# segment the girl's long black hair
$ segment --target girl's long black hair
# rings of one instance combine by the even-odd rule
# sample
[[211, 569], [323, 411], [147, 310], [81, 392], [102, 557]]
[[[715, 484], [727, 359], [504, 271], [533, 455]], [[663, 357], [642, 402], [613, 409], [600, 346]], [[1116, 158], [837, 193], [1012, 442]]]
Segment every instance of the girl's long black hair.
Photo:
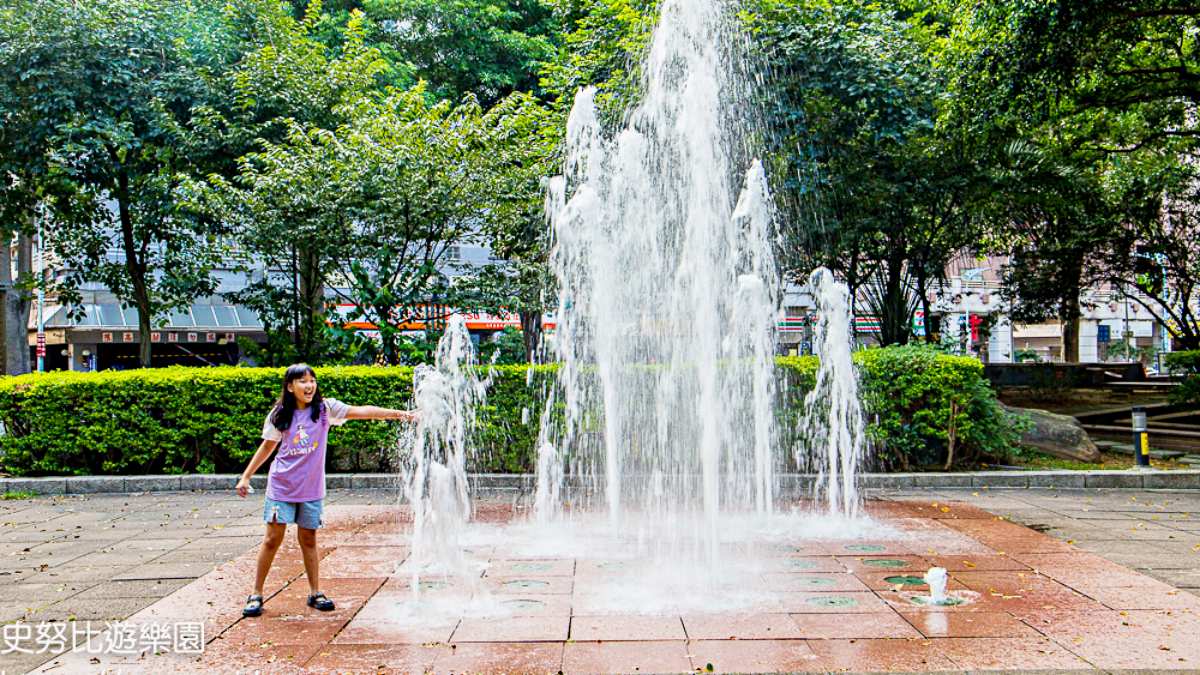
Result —
[[[291, 383], [302, 378], [306, 375], [311, 375], [315, 380], [315, 371], [305, 363], [299, 363], [288, 367], [285, 373], [281, 393], [271, 414], [271, 423], [280, 431], [286, 431], [290, 428], [294, 414], [297, 408], [295, 396], [288, 388]], [[318, 383], [310, 406], [312, 422], [317, 422], [323, 413], [324, 407], [320, 388]]]

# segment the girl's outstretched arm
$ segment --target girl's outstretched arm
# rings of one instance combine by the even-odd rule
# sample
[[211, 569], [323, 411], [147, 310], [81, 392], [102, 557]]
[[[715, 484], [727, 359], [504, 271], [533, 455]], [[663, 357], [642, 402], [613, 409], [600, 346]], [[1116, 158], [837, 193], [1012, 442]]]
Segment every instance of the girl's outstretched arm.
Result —
[[415, 422], [418, 418], [418, 413], [415, 411], [409, 411], [371, 406], [350, 406], [346, 415], [346, 419], [351, 420], [357, 419], [380, 420], [386, 420], [388, 419]]
[[250, 479], [262, 464], [267, 460], [278, 445], [278, 441], [264, 439], [242, 474], [236, 486], [236, 491], [240, 497], [246, 497], [250, 488]]

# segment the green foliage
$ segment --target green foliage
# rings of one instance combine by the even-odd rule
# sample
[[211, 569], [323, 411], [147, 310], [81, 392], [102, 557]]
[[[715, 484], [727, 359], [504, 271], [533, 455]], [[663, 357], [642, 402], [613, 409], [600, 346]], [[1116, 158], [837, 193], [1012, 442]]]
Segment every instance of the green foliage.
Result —
[[542, 74], [542, 86], [562, 110], [569, 110], [578, 89], [594, 85], [597, 89], [596, 104], [600, 112], [609, 123], [619, 120], [640, 94], [640, 64], [656, 22], [659, 0], [554, 0], [556, 14], [563, 29], [564, 46], [558, 58], [546, 64]]
[[528, 363], [524, 342], [521, 332], [512, 327], [508, 327], [501, 331], [489, 342], [484, 342], [480, 345], [481, 359], [484, 363], [491, 363], [494, 357], [497, 365], [516, 365]]
[[942, 133], [937, 124], [942, 106], [943, 75], [929, 46], [898, 13], [880, 6], [848, 2], [762, 0], [752, 4], [746, 21], [762, 60], [770, 65], [770, 88], [760, 93], [766, 114], [768, 159], [786, 240], [783, 257], [786, 266], [809, 270], [820, 264], [838, 273], [871, 314], [881, 317], [883, 344], [905, 343], [910, 339], [913, 311], [922, 307], [929, 316], [928, 297], [936, 282], [944, 277], [948, 260], [974, 241], [970, 207], [982, 185], [979, 167], [956, 140]]
[[1165, 362], [1169, 370], [1176, 374], [1182, 374], [1184, 378], [1180, 386], [1172, 392], [1172, 402], [1200, 405], [1200, 350], [1173, 352], [1165, 355]]
[[231, 164], [220, 147], [198, 142], [190, 133], [197, 111], [219, 99], [211, 74], [224, 70], [235, 56], [225, 45], [231, 41], [217, 3], [185, 0], [114, 0], [102, 3], [22, 0], [2, 11], [0, 103], [4, 105], [5, 134], [3, 169], [15, 162], [29, 163], [15, 172], [21, 186], [2, 200], [10, 206], [28, 208], [35, 197], [51, 208], [49, 241], [65, 264], [56, 283], [62, 304], [79, 305], [81, 285], [99, 281], [138, 313], [142, 364], [149, 364], [151, 326], [167, 313], [213, 291], [215, 283], [211, 273], [222, 254], [219, 225], [180, 208], [177, 189], [183, 175], [226, 168]]
[[[868, 419], [868, 434], [873, 442], [876, 462], [885, 469], [906, 469], [944, 461], [952, 422], [956, 435], [956, 458], [965, 460], [1005, 456], [1014, 445], [1021, 430], [1020, 422], [1002, 410], [983, 373], [982, 364], [975, 358], [943, 354], [929, 345], [860, 350], [853, 355], [861, 371], [860, 392]], [[812, 386], [818, 364], [816, 357], [785, 357], [778, 361], [793, 372], [789, 396], [793, 410], [799, 410], [798, 403]]]
[[0, 495], [0, 499], [7, 501], [12, 500], [21, 500], [33, 498], [37, 495], [33, 492], [23, 491], [9, 491]]
[[[279, 391], [282, 369], [265, 368], [178, 368], [33, 375], [0, 380], [0, 417], [8, 433], [0, 438], [0, 468], [15, 475], [238, 472], [256, 449], [263, 421]], [[862, 372], [862, 392], [879, 466], [889, 469], [928, 465], [943, 458], [952, 419], [957, 432], [956, 456], [967, 460], [1006, 455], [1021, 428], [1001, 410], [982, 375], [982, 365], [972, 358], [943, 355], [926, 346], [864, 350], [855, 355]], [[491, 380], [485, 405], [478, 411], [477, 454], [471, 470], [498, 472], [533, 471], [539, 422], [556, 367], [502, 364], [486, 370]], [[408, 407], [411, 398], [412, 370], [408, 367], [348, 367], [317, 368], [322, 393], [350, 404]], [[329, 470], [356, 471], [390, 471], [396, 468], [396, 424], [354, 421], [330, 433]], [[814, 357], [787, 357], [777, 360], [792, 418], [780, 418], [785, 436], [796, 428], [800, 402], [811, 387], [818, 363]], [[520, 359], [520, 345], [513, 337], [505, 349], [515, 361]]]
[[[319, 4], [316, 37], [329, 46], [339, 46], [345, 39], [344, 25], [353, 11], [363, 13], [365, 35], [397, 73], [429, 82], [432, 94], [440, 99], [459, 100], [465, 95], [472, 95], [485, 105], [490, 105], [516, 91], [534, 91], [538, 84], [537, 73], [541, 63], [554, 57], [560, 35], [550, 5], [543, 0], [326, 0]], [[291, 0], [298, 16], [311, 14], [318, 3], [307, 0]], [[411, 87], [411, 82], [401, 81], [388, 84]]]
[[1200, 349], [1196, 309], [1200, 293], [1200, 215], [1196, 209], [1199, 140], [1193, 117], [1200, 90], [1196, 80], [1198, 15], [1193, 7], [1151, 0], [1114, 3], [1098, 0], [1033, 2], [997, 0], [961, 6], [949, 36], [944, 63], [948, 78], [946, 123], [965, 139], [973, 139], [980, 161], [991, 166], [996, 183], [988, 227], [998, 251], [1017, 254], [1008, 282], [1027, 319], [1054, 313], [1066, 322], [1067, 360], [1073, 358], [1080, 290], [1101, 282], [1143, 306], [1170, 328], [1182, 345]]

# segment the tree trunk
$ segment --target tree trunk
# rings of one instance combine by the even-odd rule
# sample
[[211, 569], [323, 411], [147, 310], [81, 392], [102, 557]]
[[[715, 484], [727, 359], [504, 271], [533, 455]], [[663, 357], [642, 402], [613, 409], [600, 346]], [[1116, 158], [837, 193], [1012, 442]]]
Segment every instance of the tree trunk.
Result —
[[12, 232], [0, 231], [4, 233], [0, 237], [0, 295], [3, 299], [4, 306], [0, 316], [0, 333], [3, 337], [3, 341], [0, 347], [3, 351], [0, 355], [0, 367], [3, 367], [3, 374], [8, 375], [20, 374], [15, 367], [15, 354], [23, 348], [27, 351], [27, 335], [22, 337], [21, 341], [14, 339], [15, 318], [11, 300], [15, 294], [11, 269], [11, 250]]
[[1079, 313], [1075, 312], [1073, 317], [1062, 319], [1062, 325], [1063, 347], [1063, 360], [1067, 363], [1075, 363], [1079, 361], [1079, 343], [1080, 321]]
[[908, 306], [903, 287], [903, 266], [902, 253], [895, 255], [888, 261], [885, 291], [882, 306], [882, 312], [883, 316], [879, 317], [881, 325], [881, 342], [884, 346], [896, 344], [902, 345], [907, 343], [910, 331], [905, 324], [909, 321]]
[[33, 237], [29, 230], [18, 235], [17, 282], [18, 287], [6, 300], [4, 313], [11, 317], [5, 335], [6, 341], [17, 347], [14, 353], [8, 354], [7, 361], [10, 375], [31, 372], [31, 364], [28, 343], [28, 328], [31, 306], [32, 294], [28, 287], [34, 281], [33, 270]]
[[538, 349], [541, 343], [542, 335], [542, 312], [520, 312], [519, 314], [526, 357], [526, 361], [531, 364], [538, 363]]
[[127, 174], [122, 170], [118, 177], [118, 188], [117, 201], [125, 259], [126, 271], [130, 279], [134, 305], [138, 311], [139, 347], [139, 365], [143, 368], [149, 368], [151, 364], [151, 342], [150, 329], [152, 314], [150, 291], [148, 286], [147, 271], [144, 259], [139, 259], [135, 238], [132, 214], [129, 205], [129, 187]]
[[1060, 301], [1060, 320], [1062, 324], [1062, 351], [1063, 361], [1069, 363], [1076, 363], [1079, 359], [1079, 337], [1081, 313], [1079, 303], [1082, 270], [1068, 270], [1065, 280], [1066, 287]]
[[311, 360], [315, 357], [324, 314], [324, 287], [321, 273], [318, 254], [309, 247], [302, 246], [298, 247], [301, 304], [302, 308], [299, 345], [301, 358]]
[[917, 283], [917, 290], [920, 295], [919, 300], [922, 313], [922, 323], [924, 331], [923, 340], [926, 344], [934, 344], [934, 340], [931, 320], [931, 304], [928, 297], [928, 278], [923, 272], [918, 276]]

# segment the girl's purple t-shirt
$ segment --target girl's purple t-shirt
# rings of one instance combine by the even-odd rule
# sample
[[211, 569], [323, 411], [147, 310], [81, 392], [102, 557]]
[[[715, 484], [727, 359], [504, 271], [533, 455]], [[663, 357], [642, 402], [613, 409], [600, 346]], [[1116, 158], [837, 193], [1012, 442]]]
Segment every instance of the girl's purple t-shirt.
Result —
[[281, 432], [272, 425], [269, 414], [263, 429], [262, 439], [280, 441], [270, 469], [266, 496], [273, 500], [285, 502], [305, 502], [323, 499], [325, 495], [325, 462], [328, 430], [332, 426], [339, 426], [345, 422], [349, 406], [333, 399], [324, 399], [324, 411], [314, 423], [309, 409], [295, 411], [291, 425], [286, 432]]

